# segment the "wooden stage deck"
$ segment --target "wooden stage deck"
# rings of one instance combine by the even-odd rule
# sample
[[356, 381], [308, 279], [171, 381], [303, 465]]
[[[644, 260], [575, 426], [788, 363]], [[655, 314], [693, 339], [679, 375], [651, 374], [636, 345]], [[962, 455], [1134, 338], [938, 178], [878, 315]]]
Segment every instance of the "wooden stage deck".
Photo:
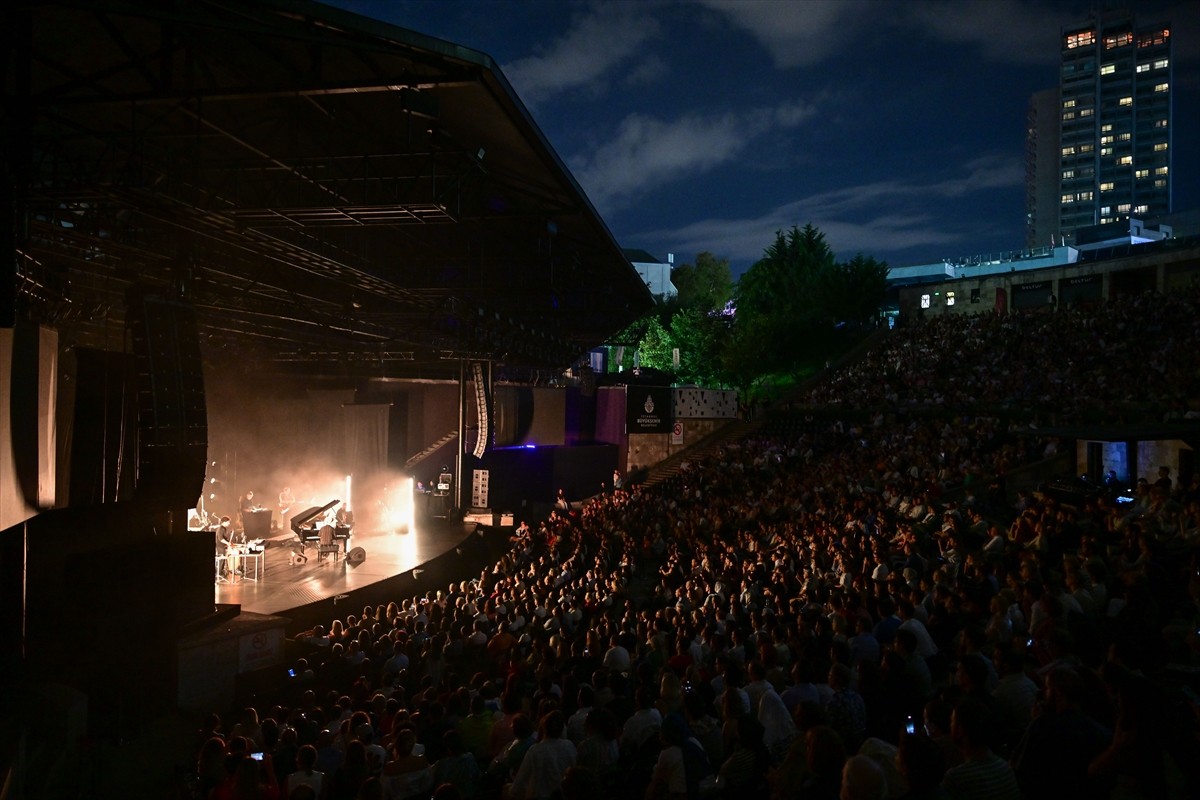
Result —
[[[406, 533], [355, 531], [350, 542], [350, 548], [362, 547], [366, 554], [365, 559], [356, 565], [343, 558], [326, 557], [318, 561], [315, 544], [307, 548], [307, 563], [289, 565], [291, 535], [284, 537], [287, 541], [269, 540], [266, 544], [256, 581], [252, 563], [243, 563], [243, 575], [230, 582], [216, 582], [215, 587], [215, 602], [220, 605], [240, 605], [243, 612], [273, 615], [292, 616], [291, 612], [332, 599], [336, 601], [372, 585], [388, 581], [417, 569], [436, 558], [458, 548], [476, 532], [477, 523], [431, 518]], [[413, 583], [414, 593], [419, 581]]]

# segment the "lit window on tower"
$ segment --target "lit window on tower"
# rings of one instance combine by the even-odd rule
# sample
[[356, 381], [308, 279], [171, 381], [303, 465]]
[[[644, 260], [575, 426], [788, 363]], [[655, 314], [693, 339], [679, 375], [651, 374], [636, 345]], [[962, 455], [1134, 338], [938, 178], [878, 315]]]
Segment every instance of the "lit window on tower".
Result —
[[1065, 45], [1067, 49], [1077, 49], [1075, 48], [1094, 45], [1095, 41], [1095, 30], [1085, 30], [1074, 33], [1067, 34], [1065, 38]]
[[1126, 31], [1109, 35], [1104, 38], [1104, 45], [1105, 49], [1111, 49], [1126, 46], [1132, 43], [1133, 39], [1132, 32]]
[[1137, 43], [1139, 47], [1147, 47], [1166, 44], [1170, 37], [1170, 33], [1169, 29], [1162, 29], [1140, 35]]

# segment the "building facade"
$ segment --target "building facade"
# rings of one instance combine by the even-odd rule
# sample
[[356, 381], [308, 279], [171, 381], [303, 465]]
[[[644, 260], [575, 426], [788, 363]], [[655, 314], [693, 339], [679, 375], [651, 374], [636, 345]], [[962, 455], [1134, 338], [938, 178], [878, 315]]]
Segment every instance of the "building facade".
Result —
[[1087, 21], [1064, 29], [1061, 38], [1059, 169], [1058, 174], [1060, 235], [1070, 240], [1078, 228], [1114, 222], [1132, 216], [1156, 218], [1171, 212], [1172, 43], [1170, 26], [1164, 22], [1140, 27], [1131, 11], [1094, 13]]
[[899, 318], [906, 321], [945, 315], [998, 314], [1050, 312], [1077, 305], [1099, 305], [1118, 296], [1152, 291], [1167, 294], [1188, 290], [1200, 283], [1200, 237], [1155, 240], [1130, 236], [1095, 243], [1102, 246], [1063, 247], [1010, 264], [957, 265], [942, 276], [927, 275], [920, 281], [905, 282], [894, 287]]
[[1034, 94], [1027, 109], [1025, 152], [1025, 195], [1025, 248], [1053, 247], [1059, 244], [1061, 226], [1059, 217], [1060, 207], [1059, 173], [1060, 169], [1060, 108], [1059, 89], [1055, 87]]

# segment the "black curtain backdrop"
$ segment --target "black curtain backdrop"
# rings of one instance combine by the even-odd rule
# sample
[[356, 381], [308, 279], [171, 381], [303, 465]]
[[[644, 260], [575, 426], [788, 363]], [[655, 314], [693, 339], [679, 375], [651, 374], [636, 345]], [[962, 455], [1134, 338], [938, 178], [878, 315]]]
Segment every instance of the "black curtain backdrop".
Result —
[[387, 467], [390, 405], [386, 404], [348, 405], [342, 407], [342, 462], [348, 474], [353, 474], [355, 485], [365, 486]]

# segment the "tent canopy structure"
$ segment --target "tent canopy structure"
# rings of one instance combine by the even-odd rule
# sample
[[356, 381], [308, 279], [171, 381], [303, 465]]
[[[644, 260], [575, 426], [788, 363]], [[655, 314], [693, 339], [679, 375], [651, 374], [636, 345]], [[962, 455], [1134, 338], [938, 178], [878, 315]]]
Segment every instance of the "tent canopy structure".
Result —
[[10, 284], [16, 317], [55, 326], [80, 345], [107, 341], [122, 327], [130, 287], [191, 304], [204, 357], [253, 364], [262, 373], [421, 377], [456, 376], [460, 359], [490, 359], [515, 372], [561, 368], [654, 306], [650, 294], [587, 199], [492, 60], [484, 54], [322, 5], [294, 0], [68, 0], [26, 3], [7, 11], [3, 140], [11, 194], [2, 207], [15, 237], [2, 282]]

